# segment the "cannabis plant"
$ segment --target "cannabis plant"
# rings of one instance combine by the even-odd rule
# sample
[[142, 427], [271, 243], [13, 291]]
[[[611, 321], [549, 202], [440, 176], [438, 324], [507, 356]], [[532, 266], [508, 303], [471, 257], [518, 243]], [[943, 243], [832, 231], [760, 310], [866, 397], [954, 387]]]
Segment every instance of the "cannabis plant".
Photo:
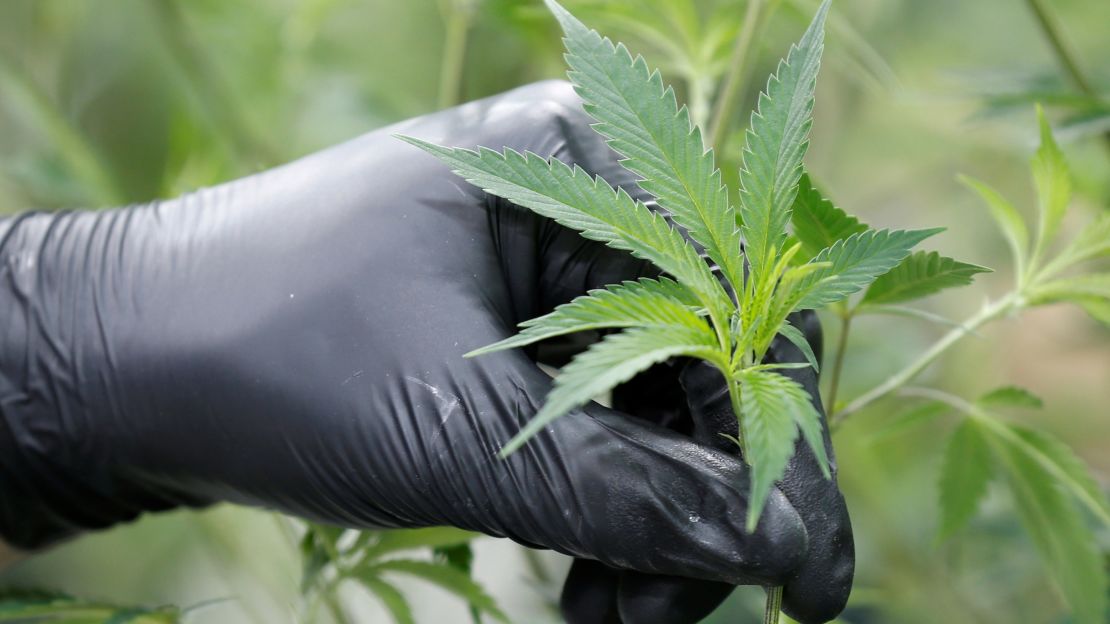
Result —
[[[963, 176], [962, 181], [979, 195], [1010, 247], [1014, 279], [1011, 289], [956, 326], [883, 382], [843, 406], [831, 405], [829, 411], [834, 426], [883, 398], [897, 393], [913, 403], [872, 436], [904, 431], [939, 418], [955, 416], [956, 422], [946, 443], [938, 485], [938, 539], [947, 539], [968, 525], [993, 481], [1008, 489], [1017, 515], [1078, 622], [1094, 624], [1106, 621], [1108, 574], [1091, 521], [1103, 531], [1110, 530], [1110, 502], [1082, 460], [1068, 446], [1046, 432], [1009, 422], [1011, 411], [1042, 408], [1042, 401], [1026, 389], [1006, 385], [969, 400], [939, 389], [907, 386], [924, 370], [960, 340], [991, 321], [1016, 315], [1027, 308], [1060, 303], [1077, 304], [1096, 320], [1110, 326], [1110, 274], [1104, 268], [1110, 256], [1110, 214], [1103, 213], [1069, 240], [1061, 241], [1060, 231], [1070, 205], [1071, 181], [1067, 165], [1043, 112], [1037, 107], [1041, 143], [1031, 161], [1031, 171], [1037, 198], [1036, 221], [1029, 220], [997, 190], [978, 180]], [[896, 269], [875, 281], [857, 302], [842, 302], [831, 309], [841, 320], [841, 340], [834, 358], [832, 397], [846, 352], [844, 338], [855, 318], [866, 314], [895, 313], [936, 320], [934, 316], [901, 305], [938, 289], [962, 285], [981, 267], [915, 253]], [[813, 217], [829, 232], [866, 227], [828, 202], [817, 208]], [[795, 233], [803, 232], [795, 219]]]
[[[599, 132], [674, 223], [625, 192], [575, 166], [534, 154], [480, 147], [478, 151], [440, 146], [411, 137], [400, 137], [440, 158], [471, 183], [601, 242], [654, 263], [666, 276], [611, 285], [558, 307], [550, 314], [524, 322], [520, 334], [467, 354], [474, 356], [583, 330], [618, 329], [578, 356], [562, 370], [539, 413], [503, 448], [503, 456], [513, 452], [553, 420], [661, 361], [680, 356], [704, 359], [723, 373], [738, 422], [737, 446], [752, 472], [747, 530], [754, 530], [774, 481], [781, 479], [800, 433], [829, 476], [820, 416], [805, 388], [777, 372], [781, 369], [819, 365], [803, 335], [786, 320], [791, 313], [843, 300], [899, 264], [917, 243], [940, 230], [895, 231], [863, 229], [825, 246], [805, 262], [797, 261], [804, 245], [786, 232], [802, 179], [829, 2], [822, 4], [808, 29], [767, 82], [747, 130], [738, 193], [731, 195], [686, 108], [677, 106], [675, 94], [641, 58], [588, 28], [553, 0], [546, 2], [564, 30], [570, 79]], [[763, 362], [770, 345], [779, 337], [797, 345], [808, 361], [804, 363]], [[696, 242], [720, 272], [715, 274], [699, 254]], [[778, 591], [771, 591], [771, 602], [777, 605]]]
[[38, 590], [0, 590], [0, 623], [26, 624], [55, 622], [70, 624], [109, 622], [115, 624], [178, 624], [186, 612], [204, 606], [200, 605], [184, 609], [168, 606], [151, 608], [132, 606], [123, 606], [79, 599], [62, 593]]
[[471, 576], [472, 555], [469, 543], [477, 534], [452, 527], [435, 527], [407, 530], [357, 531], [310, 522], [300, 542], [303, 563], [302, 592], [305, 598], [305, 621], [318, 621], [318, 612], [323, 605], [337, 624], [352, 621], [345, 612], [338, 596], [339, 588], [347, 583], [360, 587], [378, 599], [390, 614], [395, 624], [412, 624], [414, 620], [411, 604], [391, 579], [402, 576], [423, 580], [459, 597], [468, 603], [473, 623], [480, 623], [483, 614], [505, 623], [507, 618], [487, 592]]

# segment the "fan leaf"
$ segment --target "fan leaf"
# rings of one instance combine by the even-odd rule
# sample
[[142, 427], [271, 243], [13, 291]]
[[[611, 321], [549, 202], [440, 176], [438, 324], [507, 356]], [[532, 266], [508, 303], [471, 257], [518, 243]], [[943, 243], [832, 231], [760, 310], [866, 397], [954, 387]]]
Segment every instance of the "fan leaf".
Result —
[[584, 404], [653, 365], [679, 355], [698, 357], [712, 361], [724, 368], [728, 362], [722, 362], [716, 336], [707, 325], [699, 328], [681, 327], [655, 327], [635, 328], [611, 335], [596, 343], [565, 366], [556, 378], [543, 406], [535, 416], [500, 452], [503, 457], [511, 454], [553, 420]]
[[738, 374], [741, 390], [741, 409], [743, 413], [745, 446], [751, 456], [745, 459], [752, 465], [751, 490], [747, 520], [747, 531], [754, 531], [773, 485], [783, 476], [787, 464], [794, 451], [795, 442], [800, 429], [826, 474], [830, 473], [823, 440], [821, 418], [805, 389], [795, 381], [772, 371], [745, 369]]
[[523, 331], [514, 336], [468, 353], [467, 357], [518, 347], [556, 336], [582, 331], [602, 329], [639, 327], [678, 327], [697, 328], [705, 326], [705, 322], [696, 312], [698, 305], [697, 299], [681, 285], [666, 278], [658, 280], [642, 278], [637, 281], [626, 281], [619, 285], [591, 291], [589, 295], [576, 298], [569, 303], [558, 306], [552, 313], [520, 323]]
[[480, 188], [580, 232], [583, 236], [632, 253], [655, 264], [695, 292], [707, 307], [720, 312], [728, 301], [727, 294], [698, 253], [663, 217], [629, 196], [624, 190], [615, 190], [601, 179], [590, 175], [577, 166], [571, 167], [556, 159], [547, 160], [531, 152], [523, 154], [507, 148], [501, 153], [483, 147], [477, 151], [439, 146], [413, 137], [399, 136], [404, 140], [438, 157], [452, 167], [455, 172]]
[[864, 304], [884, 305], [907, 302], [937, 293], [942, 290], [970, 284], [975, 274], [991, 271], [989, 269], [976, 265], [960, 262], [935, 252], [918, 251], [913, 253], [887, 273], [879, 277], [871, 284], [862, 300]]
[[966, 176], [959, 176], [960, 181], [978, 194], [1005, 237], [1015, 263], [1017, 273], [1021, 274], [1026, 263], [1029, 243], [1029, 235], [1025, 221], [1015, 207], [999, 193], [987, 184]]
[[820, 7], [804, 35], [780, 63], [758, 99], [757, 108], [751, 115], [750, 128], [746, 131], [740, 173], [741, 214], [746, 242], [746, 254], [756, 280], [761, 280], [785, 238], [785, 229], [791, 218], [791, 206], [796, 196], [811, 125], [815, 86], [824, 44], [824, 23], [830, 6], [827, 0]]
[[794, 309], [817, 308], [843, 299], [866, 286], [901, 262], [919, 242], [943, 230], [943, 228], [920, 230], [870, 230], [852, 235], [819, 253], [811, 262], [829, 264], [807, 275], [796, 288], [797, 297]]
[[1038, 199], [1039, 224], [1035, 256], [1039, 256], [1052, 241], [1066, 212], [1071, 193], [1070, 176], [1062, 153], [1054, 140], [1050, 126], [1042, 109], [1038, 104], [1037, 111], [1041, 143], [1032, 160], [1032, 171]]
[[940, 523], [938, 529], [938, 539], [944, 539], [963, 528], [976, 512], [985, 494], [993, 472], [993, 462], [990, 448], [979, 424], [973, 419], [968, 418], [962, 421], [949, 438], [944, 455], [939, 483]]
[[794, 236], [802, 245], [801, 253], [795, 259], [804, 261], [811, 259], [823, 250], [852, 235], [866, 231], [868, 227], [853, 216], [849, 215], [823, 196], [813, 184], [808, 174], [803, 174], [800, 179], [798, 192], [791, 211], [791, 220]]
[[372, 574], [361, 574], [356, 578], [364, 587], [378, 599], [391, 615], [395, 624], [416, 624], [410, 605], [401, 592], [392, 584]]
[[508, 618], [484, 589], [467, 574], [451, 566], [423, 561], [399, 559], [379, 562], [358, 570], [359, 579], [375, 578], [384, 573], [398, 573], [416, 577], [436, 585], [467, 601], [474, 608], [503, 622], [508, 622]]
[[1092, 531], [1073, 502], [1067, 496], [1049, 471], [1005, 436], [992, 436], [997, 439], [1007, 482], [1012, 493], [1019, 518], [1070, 606], [1077, 621], [1084, 624], [1095, 624], [1103, 622], [1107, 607], [1107, 574]]
[[1025, 389], [1015, 386], [1003, 386], [993, 390], [976, 399], [975, 404], [980, 407], [986, 408], [1003, 407], [1018, 407], [1039, 408], [1043, 407], [1043, 400]]
[[587, 27], [557, 3], [548, 0], [547, 5], [564, 30], [568, 76], [583, 101], [586, 112], [599, 122], [594, 127], [623, 158], [621, 165], [642, 177], [641, 187], [656, 197], [658, 201], [719, 266], [730, 283], [739, 289], [743, 273], [740, 233], [736, 223], [736, 211], [731, 205], [712, 151], [705, 148], [699, 128], [692, 126], [687, 109], [678, 107], [673, 89], [664, 86], [659, 71], [650, 71], [642, 57], [633, 58], [623, 44], [615, 44]]

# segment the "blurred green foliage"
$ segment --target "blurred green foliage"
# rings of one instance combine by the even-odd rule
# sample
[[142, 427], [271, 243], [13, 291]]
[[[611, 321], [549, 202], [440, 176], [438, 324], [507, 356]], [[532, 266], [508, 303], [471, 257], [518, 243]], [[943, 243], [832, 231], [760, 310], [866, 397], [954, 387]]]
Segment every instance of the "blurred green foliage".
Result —
[[[556, 27], [537, 2], [521, 0], [240, 0], [118, 0], [110, 4], [61, 0], [6, 0], [0, 6], [0, 212], [141, 202], [176, 195], [276, 165], [388, 123], [563, 72]], [[989, 182], [1021, 206], [1033, 203], [1026, 164], [1037, 138], [1032, 101], [1045, 103], [1075, 177], [1075, 207], [1060, 228], [1070, 237], [1110, 204], [1110, 158], [1101, 137], [1107, 128], [1110, 3], [1099, 0], [1060, 0], [1042, 5], [1091, 88], [1083, 90], [1062, 66], [1029, 1], [991, 0], [836, 0], [808, 167], [838, 204], [882, 228], [950, 227], [935, 243], [941, 252], [984, 266], [1008, 267], [1006, 245], [973, 195], [954, 180], [958, 171]], [[981, 512], [953, 539], [937, 544], [937, 485], [950, 421], [928, 416], [890, 427], [896, 410], [889, 402], [861, 412], [835, 433], [840, 479], [853, 515], [859, 557], [856, 586], [844, 623], [1067, 622], [1067, 616], [1004, 489], [990, 485]], [[229, 596], [236, 599], [207, 606], [197, 621], [294, 621], [301, 568], [299, 553], [266, 513], [224, 507], [207, 512], [165, 514], [76, 541], [0, 575], [0, 584], [43, 586], [116, 604], [188, 604]], [[1105, 486], [1109, 474], [1110, 334], [1076, 308], [1046, 307], [981, 330], [981, 339], [968, 338], [920, 381], [969, 397], [1012, 382], [1043, 396], [1044, 410], [1016, 413], [1007, 421], [1044, 428], [1071, 445]], [[567, 6], [663, 68], [688, 103], [723, 77], [747, 0], [577, 0]], [[475, 542], [474, 571], [513, 621], [550, 621], [551, 582], [566, 563], [555, 555], [525, 562], [517, 548], [490, 540]], [[911, 319], [878, 318], [855, 330], [841, 396], [852, 397], [873, 386], [944, 331]], [[746, 74], [764, 77], [816, 5], [816, 0], [771, 0]], [[927, 308], [947, 318], [961, 318], [1014, 280], [1002, 269], [961, 293], [934, 297]], [[466, 610], [445, 593], [430, 592], [413, 608], [418, 621], [446, 621]], [[733, 622], [759, 609], [762, 591], [741, 590], [713, 618]], [[745, 115], [736, 115], [718, 156], [726, 176], [734, 177]], [[383, 617], [363, 595], [348, 597], [365, 618]], [[736, 109], [749, 111], [759, 84], [744, 84]], [[442, 72], [445, 62], [459, 65], [457, 80]], [[827, 342], [837, 340], [835, 323], [827, 323]], [[453, 22], [467, 37], [447, 36]]]

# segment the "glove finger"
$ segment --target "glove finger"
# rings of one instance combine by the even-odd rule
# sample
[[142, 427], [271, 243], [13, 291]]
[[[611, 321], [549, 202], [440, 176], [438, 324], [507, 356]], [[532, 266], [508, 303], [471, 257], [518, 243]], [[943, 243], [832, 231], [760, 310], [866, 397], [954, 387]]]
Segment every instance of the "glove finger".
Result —
[[614, 389], [612, 393], [611, 404], [614, 409], [685, 435], [693, 435], [692, 423], [684, 391], [679, 382], [678, 373], [684, 363], [675, 361], [655, 365]]
[[[592, 403], [558, 419], [504, 461], [495, 461], [483, 482], [497, 489], [481, 495], [492, 502], [482, 530], [628, 570], [746, 584], [782, 583], [805, 553], [806, 535], [798, 515], [779, 491], [770, 495], [763, 520], [752, 534], [745, 531], [749, 476], [748, 467], [735, 458], [696, 443], [688, 437]], [[484, 427], [496, 449], [537, 411], [552, 382], [530, 362], [531, 371], [516, 370], [524, 387], [513, 403], [489, 408], [508, 415], [502, 426]], [[485, 394], [506, 402], [512, 399], [503, 392]], [[504, 383], [505, 372], [502, 368], [497, 383]]]
[[701, 621], [717, 608], [735, 588], [734, 584], [665, 575], [646, 574], [633, 571], [626, 571], [621, 574], [617, 602], [621, 620], [625, 624], [690, 624]]
[[[810, 393], [815, 409], [821, 414], [824, 427], [824, 442], [832, 473], [832, 479], [825, 479], [817, 459], [807, 444], [799, 440], [796, 453], [779, 488], [795, 504], [805, 523], [809, 537], [809, 549], [802, 564], [784, 588], [783, 610], [795, 619], [806, 624], [831, 620], [843, 610], [849, 597], [854, 573], [854, 540], [846, 504], [836, 482], [836, 463], [828, 427], [818, 391], [818, 377], [813, 368], [783, 370], [783, 374], [802, 385]], [[789, 341], [781, 340], [773, 344], [769, 359], [780, 362], [803, 361], [801, 351]], [[816, 315], [810, 311], [791, 319], [813, 342]]]
[[618, 612], [617, 599], [618, 586], [620, 581], [620, 572], [596, 561], [576, 557], [571, 567], [564, 584], [560, 600], [560, 609], [567, 624], [621, 624], [622, 621]]

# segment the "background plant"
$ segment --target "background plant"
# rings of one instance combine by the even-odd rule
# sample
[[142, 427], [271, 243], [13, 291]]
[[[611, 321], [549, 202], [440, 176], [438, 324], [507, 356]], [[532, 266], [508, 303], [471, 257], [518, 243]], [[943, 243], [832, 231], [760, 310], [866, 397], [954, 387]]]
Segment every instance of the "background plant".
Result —
[[[0, 211], [146, 201], [217, 183], [439, 106], [445, 29], [440, 3], [341, 0], [212, 2], [179, 2], [175, 19], [158, 15], [164, 0], [121, 0], [109, 6], [53, 0], [8, 0], [0, 12]], [[839, 0], [829, 19], [830, 54], [824, 58], [814, 141], [806, 160], [818, 188], [867, 221], [902, 228], [950, 225], [931, 245], [938, 253], [997, 269], [968, 290], [949, 289], [911, 304], [931, 317], [957, 323], [1011, 290], [1015, 267], [979, 199], [954, 180], [960, 170], [992, 183], [1020, 206], [1032, 206], [1025, 159], [1036, 139], [1032, 102], [1043, 100], [1072, 172], [1073, 202], [1059, 229], [1067, 241], [1110, 204], [1110, 166], [1100, 139], [1081, 140], [1066, 127], [1073, 109], [1034, 93], [989, 119], [952, 77], [976, 68], [975, 85], [1013, 85], [1014, 70], [1044, 68], [1062, 88], [1068, 84], [1026, 3]], [[841, 484], [853, 514], [860, 559], [846, 622], [1059, 622], [1065, 609], [998, 473], [960, 538], [937, 542], [936, 485], [955, 417], [901, 419], [911, 396], [872, 403], [843, 421], [834, 433]], [[235, 596], [206, 608], [205, 617], [258, 622], [294, 621], [301, 566], [299, 551], [267, 513], [223, 506], [206, 512], [163, 514], [82, 539], [19, 566], [0, 585], [47, 586], [123, 604], [194, 604], [214, 597]], [[1110, 392], [1109, 332], [1077, 306], [1040, 306], [998, 319], [961, 338], [911, 382], [970, 399], [1002, 386], [1020, 384], [1044, 399], [1044, 408], [994, 408], [1007, 423], [1035, 427], [1068, 443], [1105, 485], [1110, 424], [1103, 416]], [[467, 100], [563, 73], [556, 25], [538, 3], [486, 0], [471, 5], [457, 100]], [[676, 19], [655, 19], [665, 4], [699, 17], [701, 28], [726, 28], [739, 35], [751, 5], [745, 0], [574, 2], [570, 10], [638, 50], [675, 85], [679, 102], [692, 102], [670, 52], [644, 43], [681, 38]], [[856, 315], [838, 393], [842, 404], [869, 391], [953, 327], [891, 315]], [[473, 572], [514, 621], [554, 621], [548, 606], [567, 563], [557, 555], [527, 551], [497, 540], [477, 540]], [[765, 2], [728, 126], [715, 152], [725, 181], [735, 186], [746, 116], [765, 76], [817, 6], [817, 0]], [[1110, 5], [1092, 0], [1044, 3], [1060, 36], [1097, 94], [1110, 77], [1095, 60], [1110, 54], [1105, 28]], [[465, 605], [422, 582], [396, 577], [402, 592], [421, 592], [413, 610], [419, 621], [465, 617]], [[762, 610], [762, 591], [740, 591], [709, 621], [734, 622]], [[387, 618], [374, 598], [350, 584], [341, 594], [345, 608], [356, 616]], [[826, 400], [840, 317], [824, 311]], [[270, 159], [253, 154], [250, 140], [226, 128], [227, 108], [267, 144]], [[636, 35], [634, 23], [604, 21], [609, 6], [647, 23], [664, 36]], [[206, 71], [188, 71], [184, 51], [199, 57]], [[179, 29], [184, 48], [161, 36], [167, 28]], [[719, 47], [718, 59], [734, 53], [735, 39]], [[1106, 551], [1105, 531], [1096, 530], [1097, 548]]]

